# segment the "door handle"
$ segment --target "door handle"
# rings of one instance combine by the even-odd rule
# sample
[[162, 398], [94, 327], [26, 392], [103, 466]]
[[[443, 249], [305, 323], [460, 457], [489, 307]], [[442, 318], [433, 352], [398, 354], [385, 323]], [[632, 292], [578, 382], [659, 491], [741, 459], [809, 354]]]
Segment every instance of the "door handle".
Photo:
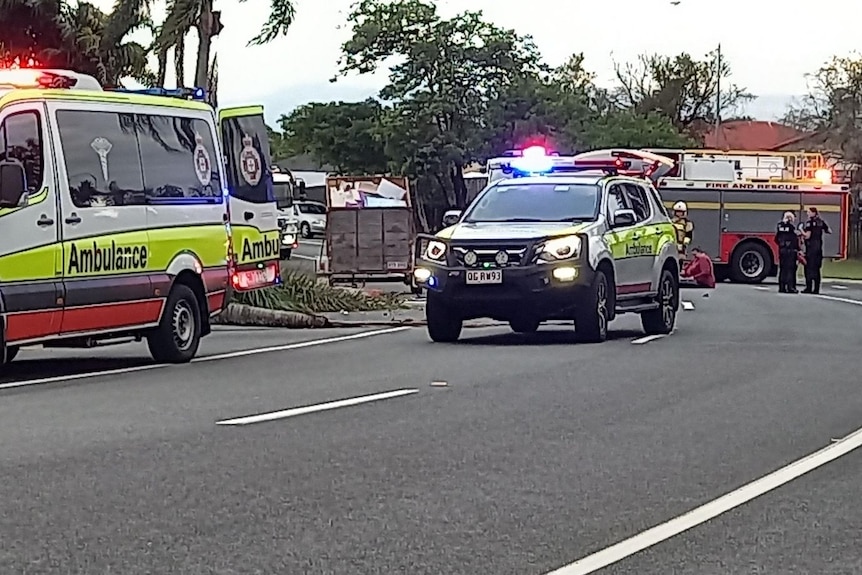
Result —
[[77, 224], [81, 223], [82, 219], [76, 214], [73, 214], [63, 220], [68, 224]]
[[46, 214], [41, 214], [40, 219], [36, 222], [38, 226], [43, 227], [51, 226], [55, 223], [53, 219], [49, 218]]
[[244, 212], [244, 218], [247, 222], [248, 221], [254, 218], [254, 214], [251, 212], [248, 211]]

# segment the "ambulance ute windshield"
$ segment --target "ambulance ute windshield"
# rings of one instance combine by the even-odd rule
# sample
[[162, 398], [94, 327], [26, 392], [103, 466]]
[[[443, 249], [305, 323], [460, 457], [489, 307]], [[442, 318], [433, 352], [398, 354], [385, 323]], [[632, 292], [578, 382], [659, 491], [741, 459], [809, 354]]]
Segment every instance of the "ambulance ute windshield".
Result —
[[589, 221], [595, 219], [598, 209], [600, 190], [598, 186], [590, 184], [542, 183], [518, 184], [503, 183], [489, 188], [468, 208], [464, 221], [469, 223], [490, 222], [552, 222]]

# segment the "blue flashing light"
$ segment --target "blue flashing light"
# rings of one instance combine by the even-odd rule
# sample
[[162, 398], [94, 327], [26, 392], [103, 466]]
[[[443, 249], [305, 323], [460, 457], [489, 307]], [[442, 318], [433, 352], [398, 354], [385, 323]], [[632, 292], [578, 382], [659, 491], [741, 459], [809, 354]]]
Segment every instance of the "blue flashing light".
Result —
[[188, 100], [205, 101], [206, 97], [206, 91], [202, 88], [198, 87], [194, 88], [182, 88], [170, 89], [158, 87], [150, 87], [152, 88], [134, 89], [129, 89], [119, 88], [112, 90], [117, 92], [177, 98]]
[[432, 275], [426, 281], [427, 286], [432, 288], [436, 286], [437, 282], [436, 278]]

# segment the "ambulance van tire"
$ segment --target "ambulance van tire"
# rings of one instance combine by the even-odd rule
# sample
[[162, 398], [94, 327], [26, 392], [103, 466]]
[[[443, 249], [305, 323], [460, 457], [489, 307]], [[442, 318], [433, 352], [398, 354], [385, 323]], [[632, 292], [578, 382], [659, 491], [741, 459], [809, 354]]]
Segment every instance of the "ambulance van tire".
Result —
[[168, 296], [159, 326], [147, 335], [148, 348], [154, 360], [159, 363], [186, 363], [193, 359], [199, 348], [203, 325], [200, 304], [193, 290], [187, 285], [180, 283], [175, 283]]
[[[767, 278], [773, 267], [773, 257], [771, 252], [765, 245], [755, 241], [745, 241], [734, 249], [729, 270], [731, 281], [735, 283], [753, 284], [760, 283]], [[755, 267], [746, 271], [751, 265]]]
[[6, 353], [5, 364], [11, 363], [16, 357], [18, 353], [20, 348], [17, 346], [6, 346]]

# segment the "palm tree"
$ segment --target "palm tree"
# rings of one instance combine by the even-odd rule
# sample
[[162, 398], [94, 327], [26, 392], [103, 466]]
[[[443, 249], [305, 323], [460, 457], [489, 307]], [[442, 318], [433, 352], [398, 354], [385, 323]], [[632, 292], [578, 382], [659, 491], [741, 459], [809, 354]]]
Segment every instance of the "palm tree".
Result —
[[103, 85], [117, 86], [121, 78], [129, 77], [148, 82], [153, 80], [147, 64], [148, 49], [140, 44], [126, 40], [129, 34], [141, 28], [151, 27], [147, 3], [142, 0], [117, 0], [112, 12], [106, 14], [90, 3], [81, 2], [72, 7], [66, 0], [0, 0], [0, 28], [3, 32], [3, 44], [0, 48], [0, 64], [5, 59], [17, 59], [20, 63], [31, 59], [43, 67], [67, 68], [95, 76]]
[[[171, 49], [175, 49], [175, 54], [183, 50], [185, 38], [192, 29], [196, 29], [199, 40], [194, 78], [194, 85], [212, 90], [208, 80], [215, 74], [211, 64], [211, 51], [212, 39], [220, 33], [223, 27], [220, 19], [221, 13], [215, 10], [213, 0], [168, 0], [167, 16], [157, 32], [153, 48], [159, 59], [160, 68], [157, 75], [163, 84], [167, 53]], [[295, 8], [293, 0], [270, 0], [271, 10], [269, 18], [258, 35], [250, 41], [248, 45], [260, 45], [270, 42], [279, 36], [287, 33], [295, 18]], [[184, 78], [178, 74], [178, 85]]]

